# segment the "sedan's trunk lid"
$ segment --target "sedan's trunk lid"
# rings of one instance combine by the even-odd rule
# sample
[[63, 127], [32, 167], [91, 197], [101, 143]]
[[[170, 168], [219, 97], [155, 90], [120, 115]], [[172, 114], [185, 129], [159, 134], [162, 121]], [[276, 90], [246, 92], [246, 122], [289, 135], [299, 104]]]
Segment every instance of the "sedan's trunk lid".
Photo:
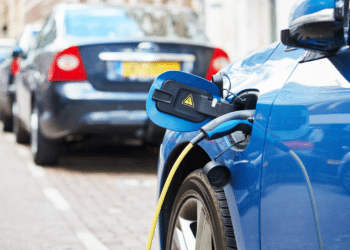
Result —
[[141, 92], [148, 92], [151, 84], [158, 75], [169, 70], [179, 70], [188, 72], [197, 75], [201, 77], [205, 77], [208, 69], [213, 51], [212, 47], [202, 45], [161, 42], [150, 42], [139, 41], [135, 42], [123, 42], [88, 44], [80, 45], [79, 48], [88, 77], [88, 81], [92, 84], [94, 88], [104, 91]]

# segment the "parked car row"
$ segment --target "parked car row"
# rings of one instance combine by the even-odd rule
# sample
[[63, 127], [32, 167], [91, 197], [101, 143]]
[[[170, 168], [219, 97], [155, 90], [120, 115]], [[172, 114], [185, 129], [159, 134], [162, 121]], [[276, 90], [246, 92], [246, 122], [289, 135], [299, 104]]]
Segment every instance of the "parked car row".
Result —
[[3, 115], [4, 128], [7, 132], [13, 129], [17, 143], [31, 142], [31, 149], [35, 163], [39, 165], [52, 165], [57, 163], [62, 148], [67, 144], [103, 136], [112, 140], [122, 142], [126, 139], [136, 139], [142, 142], [160, 144], [165, 130], [151, 122], [146, 114], [145, 103], [149, 89], [154, 79], [163, 72], [169, 70], [182, 70], [208, 79], [229, 63], [227, 53], [210, 45], [194, 14], [187, 9], [143, 7], [123, 8], [119, 7], [63, 4], [55, 7], [44, 23], [33, 46], [27, 46], [28, 50], [21, 46], [22, 39], [27, 35], [34, 37], [37, 29], [32, 28], [32, 32], [23, 33], [11, 57], [4, 63], [0, 65], [0, 82], [2, 98], [1, 107]]
[[27, 24], [24, 29], [20, 36], [18, 37], [17, 41], [12, 43], [11, 47], [8, 47], [8, 52], [2, 63], [0, 65], [0, 109], [3, 126], [3, 131], [12, 131], [13, 127], [13, 105], [15, 98], [15, 88], [14, 79], [16, 75], [20, 72], [20, 66], [21, 62], [27, 58], [28, 53], [34, 46], [36, 37], [40, 29], [40, 25], [35, 25]]
[[[15, 43], [15, 40], [7, 38], [2, 38], [4, 39], [0, 39], [0, 63], [4, 62], [9, 56], [13, 51], [13, 47]], [[0, 118], [4, 123], [4, 129], [6, 132], [9, 128], [8, 124], [9, 124], [12, 120], [8, 118], [9, 115], [5, 113], [5, 112], [2, 108], [0, 111]], [[1, 107], [5, 107], [7, 103], [7, 94], [8, 93], [4, 94], [5, 90], [1, 87], [0, 88], [0, 99]], [[9, 68], [4, 72], [0, 72], [0, 75], [1, 81], [8, 81], [8, 78], [12, 77]]]

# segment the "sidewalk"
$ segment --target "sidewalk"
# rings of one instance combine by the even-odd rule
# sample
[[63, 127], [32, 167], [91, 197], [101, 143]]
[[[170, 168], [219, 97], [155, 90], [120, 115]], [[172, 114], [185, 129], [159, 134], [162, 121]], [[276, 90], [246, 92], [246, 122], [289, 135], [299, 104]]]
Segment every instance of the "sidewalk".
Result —
[[0, 233], [0, 249], [13, 250], [23, 249], [24, 250], [36, 250], [40, 249], [51, 250], [81, 250], [85, 249], [75, 236], [69, 225], [62, 216], [45, 196], [42, 191], [41, 187], [31, 175], [26, 167], [26, 159], [18, 156], [14, 145], [4, 138], [3, 134], [0, 134]]
[[[57, 167], [39, 167], [32, 163], [28, 146], [14, 144], [14, 137], [10, 134], [0, 134], [0, 249], [47, 250], [114, 250], [145, 249], [149, 230], [156, 203], [156, 157], [147, 158], [139, 155], [135, 159], [121, 156], [111, 157], [76, 157], [64, 159]], [[159, 250], [158, 235], [156, 234], [152, 249]], [[86, 172], [82, 171], [85, 167], [95, 171]]]

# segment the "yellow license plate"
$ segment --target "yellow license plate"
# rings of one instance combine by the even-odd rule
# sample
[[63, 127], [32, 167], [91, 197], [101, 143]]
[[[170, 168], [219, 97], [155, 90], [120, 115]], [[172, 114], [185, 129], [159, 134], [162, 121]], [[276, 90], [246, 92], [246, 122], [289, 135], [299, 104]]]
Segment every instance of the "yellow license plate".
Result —
[[123, 62], [123, 77], [127, 77], [148, 78], [155, 78], [162, 73], [166, 71], [173, 70], [181, 70], [180, 63], [178, 62]]

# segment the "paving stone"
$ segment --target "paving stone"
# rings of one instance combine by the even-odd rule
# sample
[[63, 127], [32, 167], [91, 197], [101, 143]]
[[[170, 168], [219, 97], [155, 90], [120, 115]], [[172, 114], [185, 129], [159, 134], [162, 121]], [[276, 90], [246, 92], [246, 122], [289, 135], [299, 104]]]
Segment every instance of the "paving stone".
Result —
[[6, 140], [2, 134], [0, 134], [0, 198], [1, 202], [0, 209], [0, 249], [12, 250], [19, 249], [34, 250], [41, 249], [54, 250], [73, 249], [82, 250], [84, 249], [80, 242], [76, 239], [69, 225], [60, 214], [45, 197], [40, 186], [30, 174], [27, 168], [25, 159], [18, 157], [14, 144]]
[[[70, 153], [62, 157], [58, 166], [40, 168], [46, 172], [45, 181], [40, 181], [31, 175], [27, 166], [31, 162], [30, 155], [19, 157], [16, 149], [18, 145], [6, 139], [6, 135], [0, 133], [0, 249], [51, 250], [84, 250], [83, 245], [76, 236], [76, 230], [82, 228], [91, 232], [110, 250], [130, 250], [145, 249], [148, 235], [157, 199], [156, 172], [158, 150], [154, 148], [138, 148], [118, 147], [110, 149], [108, 153], [97, 150]], [[44, 194], [42, 189], [47, 186], [56, 189], [71, 206], [71, 210], [64, 212], [57, 210]], [[159, 250], [158, 234], [156, 233], [152, 249]], [[23, 150], [29, 150], [28, 146], [24, 146]]]

